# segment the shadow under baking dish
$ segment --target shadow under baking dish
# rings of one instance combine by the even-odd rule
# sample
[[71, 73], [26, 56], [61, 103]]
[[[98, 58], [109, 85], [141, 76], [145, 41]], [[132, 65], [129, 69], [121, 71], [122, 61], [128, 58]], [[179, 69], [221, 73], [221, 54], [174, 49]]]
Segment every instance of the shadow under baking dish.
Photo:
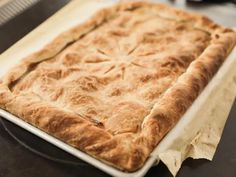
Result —
[[19, 143], [27, 149], [36, 154], [42, 157], [52, 161], [57, 162], [64, 164], [79, 166], [88, 166], [92, 168], [94, 167], [81, 160], [49, 143], [41, 138], [40, 138], [16, 125], [12, 123], [7, 120], [0, 118], [0, 122], [4, 128], [7, 133]]

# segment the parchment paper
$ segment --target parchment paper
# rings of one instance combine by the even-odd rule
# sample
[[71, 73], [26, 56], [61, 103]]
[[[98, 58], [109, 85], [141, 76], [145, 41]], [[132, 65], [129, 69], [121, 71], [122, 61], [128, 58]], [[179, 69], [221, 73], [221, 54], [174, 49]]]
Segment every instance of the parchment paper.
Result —
[[[196, 159], [204, 158], [205, 159], [212, 160], [221, 137], [224, 127], [226, 121], [232, 105], [234, 101], [236, 94], [236, 47], [227, 59], [232, 61], [226, 64], [229, 65], [223, 70], [219, 72], [214, 80], [216, 82], [216, 86], [214, 90], [210, 93], [204, 104], [201, 108], [196, 114], [193, 119], [196, 120], [200, 118], [204, 120], [203, 122], [199, 123], [196, 121], [191, 122], [188, 126], [188, 130], [182, 132], [186, 135], [179, 134], [178, 138], [169, 146], [169, 148], [159, 154], [158, 155], [161, 161], [166, 165], [173, 176], [176, 176], [184, 160], [189, 157]], [[197, 128], [198, 129], [196, 133], [191, 137], [191, 132]]]
[[[182, 163], [186, 158], [191, 157], [195, 159], [204, 158], [212, 161], [213, 157], [221, 136], [223, 129], [236, 94], [236, 71], [233, 70], [236, 68], [236, 48], [234, 51], [227, 60], [231, 58], [230, 62], [228, 62], [226, 68], [218, 72], [210, 88], [206, 88], [204, 92], [201, 96], [208, 98], [206, 99], [197, 100], [194, 108], [186, 114], [187, 115], [178, 122], [184, 126], [176, 126], [160, 144], [157, 150], [150, 155], [164, 162], [174, 177], [180, 168]], [[83, 1], [77, 0], [71, 2], [65, 7], [29, 34], [14, 45], [0, 56], [0, 75], [2, 75], [20, 59], [35, 51], [39, 50], [41, 48], [62, 32], [85, 20], [94, 12], [100, 8], [113, 4], [116, 1], [104, 0], [89, 0]], [[170, 137], [174, 137], [173, 140], [170, 141]], [[56, 27], [59, 23], [60, 28]], [[186, 127], [183, 129], [180, 127]], [[172, 133], [175, 136], [171, 136]]]

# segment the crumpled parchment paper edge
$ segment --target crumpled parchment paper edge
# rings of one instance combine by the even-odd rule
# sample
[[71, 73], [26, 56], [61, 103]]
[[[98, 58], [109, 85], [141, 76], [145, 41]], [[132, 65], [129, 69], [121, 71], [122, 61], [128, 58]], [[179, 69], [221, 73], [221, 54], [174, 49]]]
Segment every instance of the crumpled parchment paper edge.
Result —
[[[232, 61], [230, 69], [224, 73], [224, 74], [221, 78], [217, 80], [217, 89], [213, 90], [209, 97], [201, 108], [197, 113], [194, 120], [196, 120], [200, 117], [205, 121], [201, 122], [202, 126], [197, 123], [193, 120], [188, 126], [188, 131], [185, 131], [185, 134], [193, 128], [199, 127], [198, 128], [197, 132], [191, 137], [189, 139], [187, 135], [183, 136], [179, 135], [169, 148], [162, 152], [158, 154], [158, 158], [165, 164], [173, 176], [176, 176], [184, 160], [190, 157], [194, 159], [205, 159], [212, 160], [213, 158], [219, 142], [221, 138], [224, 127], [236, 95], [236, 71], [233, 70], [236, 66], [236, 53], [234, 48], [234, 54], [230, 57], [234, 57], [235, 61]], [[219, 75], [223, 73], [217, 73]]]

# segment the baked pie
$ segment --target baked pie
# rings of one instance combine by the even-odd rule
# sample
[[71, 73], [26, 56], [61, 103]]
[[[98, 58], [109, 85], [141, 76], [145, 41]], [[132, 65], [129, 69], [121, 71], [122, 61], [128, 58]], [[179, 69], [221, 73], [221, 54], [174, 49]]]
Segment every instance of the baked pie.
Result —
[[171, 130], [205, 87], [229, 54], [236, 43], [236, 33], [232, 30], [216, 24], [207, 18], [202, 16], [171, 8], [165, 5], [145, 2], [126, 2], [101, 10], [85, 22], [63, 33], [41, 50], [25, 58], [5, 75], [0, 82], [0, 107], [53, 136], [78, 149], [83, 151], [96, 158], [119, 169], [130, 172], [142, 167], [152, 151], [166, 134]]

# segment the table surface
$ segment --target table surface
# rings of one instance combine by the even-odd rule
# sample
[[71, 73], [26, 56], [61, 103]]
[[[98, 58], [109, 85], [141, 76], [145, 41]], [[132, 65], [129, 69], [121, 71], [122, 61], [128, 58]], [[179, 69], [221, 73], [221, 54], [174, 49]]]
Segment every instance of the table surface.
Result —
[[[0, 177], [62, 177], [93, 176], [109, 176], [99, 170], [89, 165], [85, 166], [71, 165], [67, 165], [46, 159], [35, 154], [25, 148], [14, 140], [4, 129], [0, 124]], [[223, 135], [212, 162], [205, 160], [195, 160], [189, 159], [184, 162], [177, 176], [180, 177], [197, 177], [201, 176], [205, 177], [234, 177], [236, 174], [236, 143], [235, 139], [236, 131], [236, 102], [235, 102], [230, 113], [224, 130]], [[35, 28], [62, 7], [70, 1], [68, 0], [41, 0], [41, 1], [21, 14], [2, 26], [0, 26], [0, 53], [5, 50], [29, 32]], [[169, 1], [159, 0], [159, 2], [166, 2], [178, 7], [199, 12], [208, 16], [219, 23], [232, 27], [236, 25], [236, 6], [232, 4], [212, 4], [186, 3], [182, 0], [176, 1]], [[161, 162], [159, 165], [150, 169], [146, 176], [150, 176], [171, 177], [171, 175], [165, 166]]]

